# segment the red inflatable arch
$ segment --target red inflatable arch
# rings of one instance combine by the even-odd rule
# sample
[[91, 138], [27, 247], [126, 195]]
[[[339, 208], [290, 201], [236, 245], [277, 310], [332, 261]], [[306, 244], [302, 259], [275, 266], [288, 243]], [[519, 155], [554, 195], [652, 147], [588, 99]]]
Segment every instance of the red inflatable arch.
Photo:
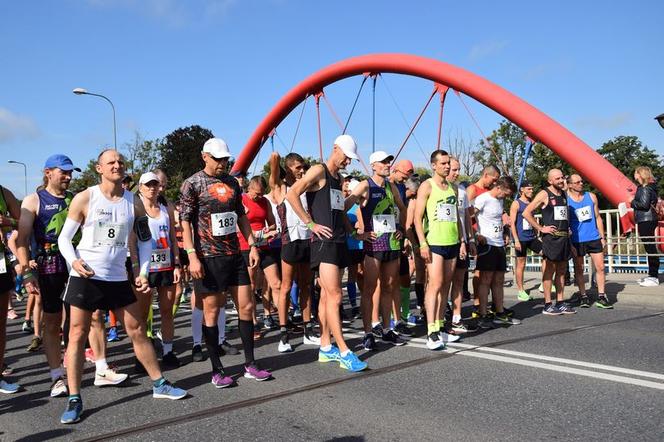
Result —
[[611, 164], [568, 130], [540, 111], [506, 90], [479, 76], [460, 68], [434, 59], [404, 54], [374, 54], [347, 59], [324, 68], [308, 77], [285, 95], [261, 122], [248, 141], [234, 165], [235, 170], [246, 170], [272, 132], [288, 114], [309, 96], [322, 91], [325, 86], [345, 78], [366, 73], [394, 73], [420, 77], [452, 88], [475, 99], [494, 110], [526, 131], [531, 137], [547, 146], [579, 172], [590, 182], [614, 205], [628, 201], [636, 189], [635, 185]]

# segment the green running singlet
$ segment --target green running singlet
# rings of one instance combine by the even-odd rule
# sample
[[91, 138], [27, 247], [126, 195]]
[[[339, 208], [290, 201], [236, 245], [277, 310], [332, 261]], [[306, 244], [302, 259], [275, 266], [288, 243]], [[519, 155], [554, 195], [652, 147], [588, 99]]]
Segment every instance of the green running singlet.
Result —
[[459, 244], [459, 239], [457, 219], [457, 197], [451, 184], [448, 183], [448, 188], [444, 191], [437, 185], [433, 178], [430, 178], [431, 192], [426, 204], [426, 215], [428, 219], [428, 226], [427, 241], [429, 245], [440, 246], [449, 246]]

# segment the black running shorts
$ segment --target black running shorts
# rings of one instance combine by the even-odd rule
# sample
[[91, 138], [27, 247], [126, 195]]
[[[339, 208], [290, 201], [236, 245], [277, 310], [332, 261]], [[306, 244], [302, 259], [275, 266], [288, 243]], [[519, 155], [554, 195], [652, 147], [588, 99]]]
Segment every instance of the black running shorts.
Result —
[[298, 240], [292, 241], [282, 246], [281, 253], [281, 259], [285, 262], [291, 265], [301, 263], [310, 263], [310, 249], [311, 241], [309, 240], [300, 239]]
[[542, 244], [540, 240], [535, 238], [527, 241], [520, 241], [521, 247], [521, 251], [515, 249], [516, 257], [527, 257], [528, 251], [529, 250], [533, 251], [533, 253], [538, 254], [542, 251]]
[[476, 266], [476, 270], [483, 271], [495, 271], [502, 272], [506, 271], [507, 265], [505, 248], [488, 245], [485, 245], [478, 248], [478, 254]]
[[400, 251], [373, 251], [365, 250], [364, 253], [365, 257], [370, 257], [375, 259], [381, 262], [388, 262], [400, 259], [401, 253]]
[[408, 276], [410, 273], [409, 258], [407, 254], [402, 251], [400, 257], [399, 275], [402, 276]]
[[220, 293], [226, 291], [229, 287], [233, 287], [249, 285], [250, 283], [247, 267], [241, 254], [230, 255], [214, 257], [205, 257], [200, 260], [204, 271], [204, 275], [203, 279], [194, 279], [194, 289], [196, 294], [204, 295], [212, 293]]
[[[259, 257], [260, 259], [259, 266], [262, 271], [269, 267], [276, 264], [279, 266], [280, 262], [278, 254], [278, 248], [276, 254], [273, 249], [259, 249]], [[246, 267], [249, 267], [249, 253], [248, 249], [241, 252]]]
[[592, 254], [603, 253], [603, 248], [602, 244], [601, 239], [595, 240], [573, 244], [576, 251], [578, 257], [582, 257], [586, 255]]
[[66, 287], [67, 281], [69, 277], [68, 273], [57, 273], [51, 274], [40, 275], [38, 280], [42, 302], [43, 310], [46, 313], [51, 313], [56, 314], [62, 312], [63, 302], [62, 298]]
[[561, 262], [568, 261], [571, 257], [571, 245], [570, 238], [566, 236], [556, 236], [548, 234], [542, 235], [542, 253], [545, 259], [555, 262]]
[[345, 242], [315, 241], [311, 243], [311, 256], [310, 265], [312, 270], [318, 270], [321, 263], [326, 263], [335, 265], [340, 268], [348, 267], [349, 259], [347, 246]]
[[162, 271], [158, 272], [153, 272], [149, 273], [148, 278], [149, 286], [152, 288], [168, 287], [174, 285], [174, 275], [173, 271]]
[[136, 302], [136, 298], [133, 292], [129, 281], [104, 281], [79, 277], [70, 275], [63, 298], [64, 302], [84, 310], [92, 312], [96, 310], [115, 310], [127, 306]]

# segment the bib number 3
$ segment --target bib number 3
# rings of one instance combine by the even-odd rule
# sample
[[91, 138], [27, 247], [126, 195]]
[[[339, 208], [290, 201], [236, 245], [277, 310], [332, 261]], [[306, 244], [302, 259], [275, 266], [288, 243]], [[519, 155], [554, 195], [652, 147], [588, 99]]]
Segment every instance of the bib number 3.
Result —
[[455, 204], [451, 204], [439, 203], [436, 207], [436, 215], [438, 221], [455, 222], [457, 221], [457, 208]]

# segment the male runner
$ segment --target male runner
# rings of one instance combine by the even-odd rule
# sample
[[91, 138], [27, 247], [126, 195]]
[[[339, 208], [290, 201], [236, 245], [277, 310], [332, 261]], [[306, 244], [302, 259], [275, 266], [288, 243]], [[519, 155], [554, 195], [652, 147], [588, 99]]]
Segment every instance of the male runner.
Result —
[[[548, 180], [549, 186], [539, 192], [533, 200], [523, 211], [523, 216], [536, 230], [542, 234], [542, 253], [544, 258], [543, 267], [543, 283], [545, 306], [542, 313], [548, 315], [575, 314], [576, 310], [563, 301], [566, 269], [571, 255], [571, 245], [569, 236], [568, 205], [567, 196], [564, 190], [565, 184], [565, 179], [561, 170], [552, 168], [548, 173]], [[557, 301], [554, 306], [551, 300], [552, 282], [554, 275]], [[533, 212], [540, 208], [542, 213], [541, 224], [535, 219]]]
[[518, 291], [517, 298], [522, 301], [528, 301], [534, 299], [524, 290], [524, 274], [528, 252], [530, 250], [538, 254], [541, 252], [541, 243], [531, 225], [523, 216], [523, 212], [530, 202], [533, 196], [533, 187], [529, 182], [524, 180], [521, 184], [519, 191], [519, 197], [513, 201], [510, 207], [510, 227], [516, 253], [516, 260], [515, 275]]
[[[69, 279], [63, 300], [70, 305], [70, 329], [67, 353], [67, 374], [69, 390], [69, 400], [60, 421], [66, 425], [79, 421], [83, 406], [80, 391], [85, 340], [89, 330], [92, 315], [95, 310], [114, 310], [121, 316], [124, 327], [132, 341], [135, 354], [146, 370], [153, 382], [153, 398], [181, 399], [186, 396], [187, 392], [172, 385], [165, 380], [160, 370], [154, 349], [145, 332], [145, 323], [140, 321], [139, 307], [128, 280], [125, 265], [128, 246], [137, 240], [134, 231], [134, 195], [122, 188], [121, 182], [124, 177], [125, 163], [118, 151], [108, 149], [102, 152], [97, 159], [96, 170], [101, 176], [101, 184], [89, 188], [75, 196], [70, 206], [67, 218], [58, 238], [59, 251], [71, 267]], [[148, 291], [147, 272], [150, 250], [149, 242], [140, 241], [138, 260], [136, 254], [132, 256], [133, 267], [139, 275], [135, 281], [138, 291], [144, 293]], [[80, 226], [82, 233], [81, 241], [75, 251], [72, 241]]]
[[[466, 240], [462, 236], [461, 220], [457, 203], [458, 199], [456, 186], [446, 181], [450, 171], [450, 156], [445, 150], [437, 150], [431, 153], [430, 161], [434, 176], [422, 183], [418, 191], [414, 217], [414, 223], [420, 246], [420, 253], [427, 265], [428, 283], [425, 294], [425, 303], [427, 319], [427, 348], [434, 351], [445, 347], [444, 341], [451, 338], [443, 329], [443, 318], [457, 257], [466, 258]], [[426, 214], [429, 232], [425, 233], [423, 220]]]
[[[342, 299], [341, 280], [344, 270], [348, 263], [348, 250], [346, 244], [346, 232], [351, 229], [345, 214], [340, 172], [348, 166], [352, 159], [358, 159], [356, 143], [351, 136], [343, 134], [335, 139], [332, 153], [325, 163], [312, 166], [301, 179], [295, 183], [287, 193], [286, 198], [298, 216], [314, 235], [311, 245], [311, 268], [318, 271], [321, 293], [318, 310], [321, 329], [321, 346], [319, 352], [319, 362], [339, 361], [341, 367], [350, 371], [360, 371], [367, 368], [367, 363], [360, 360], [347, 346], [343, 336], [341, 319], [339, 311]], [[300, 198], [306, 191], [309, 211], [305, 210]], [[330, 334], [334, 337], [337, 346], [332, 346]]]
[[242, 203], [242, 191], [237, 181], [227, 173], [228, 162], [231, 155], [225, 141], [219, 138], [212, 138], [204, 143], [201, 155], [205, 165], [203, 169], [185, 180], [181, 188], [181, 218], [184, 245], [189, 258], [189, 269], [192, 276], [196, 295], [202, 297], [204, 318], [203, 333], [212, 367], [212, 384], [217, 388], [225, 388], [234, 384], [233, 378], [225, 374], [220, 359], [218, 318], [220, 309], [225, 308], [227, 290], [231, 293], [238, 310], [239, 331], [243, 345], [245, 357], [244, 377], [263, 381], [272, 377], [270, 372], [259, 368], [254, 358], [254, 340], [253, 335], [254, 301], [246, 265], [240, 251], [237, 228], [246, 237], [250, 250], [248, 258], [250, 267], [258, 266], [259, 256], [253, 234]]
[[583, 188], [584, 182], [581, 176], [577, 174], [572, 174], [567, 178], [568, 190], [568, 199], [571, 235], [573, 248], [572, 252], [573, 256], [576, 282], [579, 288], [580, 306], [584, 308], [590, 307], [591, 303], [590, 299], [586, 294], [583, 270], [584, 266], [584, 258], [586, 254], [590, 255], [595, 272], [598, 289], [598, 297], [594, 304], [597, 308], [608, 309], [613, 308], [605, 293], [605, 287], [606, 277], [604, 271], [604, 251], [606, 244], [603, 221], [600, 214], [596, 195], [591, 192], [585, 192]]

